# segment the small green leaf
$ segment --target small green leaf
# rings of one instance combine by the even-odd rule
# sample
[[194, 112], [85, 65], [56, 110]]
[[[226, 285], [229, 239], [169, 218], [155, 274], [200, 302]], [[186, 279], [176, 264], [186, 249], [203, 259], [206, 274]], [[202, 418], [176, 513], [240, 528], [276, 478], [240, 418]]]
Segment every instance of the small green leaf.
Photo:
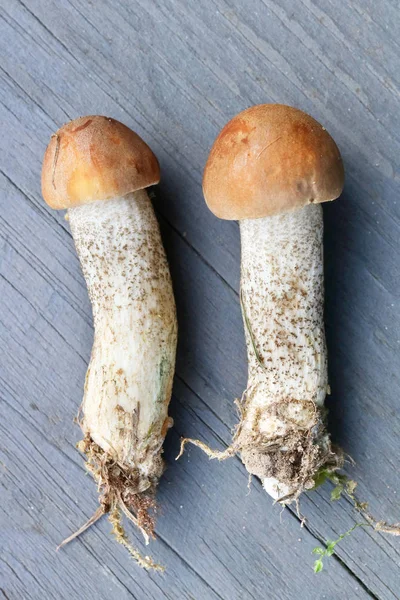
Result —
[[334, 554], [335, 546], [346, 537], [350, 535], [356, 528], [361, 527], [371, 527], [371, 524], [367, 523], [357, 523], [347, 531], [339, 536], [335, 541], [327, 540], [325, 550], [321, 547], [315, 547], [312, 552], [321, 556], [315, 561], [314, 566], [314, 572], [317, 573], [322, 570], [323, 566], [322, 557], [329, 557]]
[[312, 489], [314, 490], [323, 484], [327, 479], [329, 475], [329, 473], [327, 469], [321, 468], [317, 473], [314, 478], [314, 485]]
[[340, 483], [332, 490], [331, 495], [331, 499], [332, 501], [336, 501], [340, 499], [342, 494], [344, 490], [344, 488], [343, 484]]
[[332, 556], [333, 552], [334, 554], [334, 549], [336, 545], [337, 541], [328, 541], [327, 544], [325, 554], [328, 556]]
[[357, 486], [357, 482], [353, 480], [348, 480], [346, 484], [348, 494], [351, 496], [353, 496], [356, 488]]
[[314, 564], [314, 573], [318, 573], [322, 571], [323, 567], [323, 563], [321, 559], [317, 559]]
[[340, 477], [338, 473], [330, 473], [329, 476], [330, 481], [336, 485], [338, 485], [340, 482]]

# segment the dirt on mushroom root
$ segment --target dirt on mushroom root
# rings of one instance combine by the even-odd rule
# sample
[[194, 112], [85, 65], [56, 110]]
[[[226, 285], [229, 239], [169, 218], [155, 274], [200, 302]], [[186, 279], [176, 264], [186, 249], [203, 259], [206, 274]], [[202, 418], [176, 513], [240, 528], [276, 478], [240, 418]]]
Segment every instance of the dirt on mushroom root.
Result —
[[[246, 391], [240, 400], [234, 401], [239, 410], [240, 420], [234, 431], [232, 443], [225, 451], [221, 452], [214, 451], [201, 441], [185, 438], [181, 440], [181, 449], [178, 458], [182, 455], [185, 445], [190, 442], [199, 447], [211, 458], [223, 460], [238, 453], [249, 473], [263, 480], [272, 477], [292, 491], [276, 501], [286, 504], [297, 501], [303, 491], [309, 490], [315, 487], [317, 474], [323, 469], [327, 472], [334, 473], [343, 467], [345, 455], [341, 449], [331, 444], [325, 424], [324, 411], [312, 402], [307, 401], [313, 414], [313, 419], [307, 422], [307, 427], [301, 428], [295, 422], [290, 423], [286, 417], [285, 421], [287, 426], [284, 435], [273, 437], [262, 435], [256, 427], [250, 430], [243, 426], [246, 421]], [[272, 416], [284, 417], [287, 405], [294, 400], [286, 399], [264, 407], [261, 417]], [[303, 403], [303, 401], [295, 400], [295, 402]]]
[[122, 521], [122, 513], [141, 530], [147, 544], [150, 538], [154, 540], [155, 519], [158, 508], [155, 498], [155, 490], [159, 477], [154, 477], [154, 481], [147, 483], [148, 487], [141, 492], [141, 477], [138, 469], [120, 464], [109, 454], [93, 441], [88, 433], [82, 441], [78, 442], [77, 447], [86, 457], [86, 468], [93, 476], [98, 485], [99, 495], [99, 507], [92, 517], [79, 529], [60, 544], [59, 548], [73, 540], [105, 514], [109, 513], [109, 520], [113, 527], [112, 531], [117, 541], [126, 547], [139, 565], [146, 569], [151, 569], [163, 571], [163, 567], [157, 564], [148, 556], [142, 556], [129, 542]]
[[[326, 427], [324, 416], [325, 411], [312, 402], [287, 398], [264, 407], [260, 418], [266, 419], [275, 417], [283, 421], [286, 425], [284, 435], [269, 436], [261, 433], [256, 425], [251, 430], [242, 426], [246, 419], [246, 401], [242, 399], [240, 406], [241, 419], [234, 435], [233, 442], [241, 456], [241, 458], [249, 473], [258, 477], [262, 480], [269, 478], [274, 478], [281, 484], [291, 490], [286, 496], [278, 498], [278, 502], [287, 504], [298, 499], [302, 492], [314, 488], [317, 474], [322, 468], [332, 473], [342, 468], [344, 461], [344, 454], [342, 450], [331, 443]], [[305, 412], [309, 409], [310, 418], [305, 420], [304, 425], [300, 425], [298, 421], [290, 420], [288, 406], [292, 407], [294, 403], [301, 405]]]

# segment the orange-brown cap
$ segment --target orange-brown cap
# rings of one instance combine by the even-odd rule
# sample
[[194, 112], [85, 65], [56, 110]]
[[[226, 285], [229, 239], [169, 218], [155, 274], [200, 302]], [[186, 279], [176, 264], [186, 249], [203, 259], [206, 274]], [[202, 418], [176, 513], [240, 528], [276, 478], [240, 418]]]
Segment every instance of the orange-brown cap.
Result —
[[302, 111], [285, 105], [266, 104], [252, 107], [238, 114], [221, 131], [214, 143], [206, 164], [203, 179], [203, 191], [208, 207], [217, 217], [233, 220], [264, 217], [291, 211], [312, 203], [319, 203], [335, 199], [340, 195], [344, 184], [344, 170], [340, 153], [334, 141], [322, 125]]
[[42, 194], [47, 204], [54, 209], [65, 209], [96, 201], [124, 195], [160, 182], [159, 162], [146, 143], [133, 131], [118, 121], [102, 116], [88, 116], [79, 118], [64, 125], [53, 135], [45, 152], [42, 169]]

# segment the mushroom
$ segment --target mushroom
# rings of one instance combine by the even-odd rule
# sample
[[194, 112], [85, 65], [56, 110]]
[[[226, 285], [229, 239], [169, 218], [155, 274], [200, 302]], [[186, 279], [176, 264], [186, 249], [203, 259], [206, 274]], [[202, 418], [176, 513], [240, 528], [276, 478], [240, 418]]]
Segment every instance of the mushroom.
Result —
[[344, 171], [338, 147], [323, 126], [302, 111], [284, 105], [258, 105], [245, 110], [231, 120], [222, 130], [213, 145], [204, 171], [203, 190], [208, 207], [219, 218], [239, 221], [242, 247], [240, 296], [248, 353], [248, 383], [239, 405], [241, 418], [231, 447], [223, 453], [214, 453], [195, 441], [213, 457], [223, 458], [238, 451], [248, 472], [260, 478], [266, 491], [276, 500], [286, 503], [297, 499], [302, 491], [312, 488], [322, 470], [335, 471], [344, 463], [341, 451], [333, 448], [326, 428], [324, 402], [328, 390], [327, 357], [323, 316], [323, 221], [320, 203], [336, 199], [343, 189]]
[[[146, 188], [159, 182], [160, 176], [159, 164], [153, 152], [138, 135], [116, 120], [100, 116], [89, 116], [77, 119], [65, 125], [53, 135], [44, 155], [42, 175], [42, 193], [47, 204], [54, 209], [67, 209], [70, 226], [91, 301], [94, 321], [94, 341], [85, 383], [80, 424], [85, 438], [77, 446], [86, 456], [88, 467], [98, 484], [100, 492], [100, 508], [85, 526], [65, 541], [72, 539], [108, 511], [118, 540], [128, 546], [120, 521], [121, 510], [141, 529], [147, 541], [154, 531], [153, 513], [155, 488], [163, 471], [162, 446], [167, 430], [173, 424], [168, 412], [174, 372], [177, 337], [176, 311], [170, 275], [157, 221]], [[148, 557], [143, 558], [131, 548], [138, 561], [146, 568], [155, 566]]]

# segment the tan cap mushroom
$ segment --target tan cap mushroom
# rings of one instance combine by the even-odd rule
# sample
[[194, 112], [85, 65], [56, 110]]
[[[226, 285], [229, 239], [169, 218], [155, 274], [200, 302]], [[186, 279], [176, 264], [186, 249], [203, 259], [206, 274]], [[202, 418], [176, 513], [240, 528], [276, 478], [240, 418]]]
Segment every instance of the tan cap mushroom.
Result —
[[42, 170], [42, 194], [47, 204], [54, 209], [65, 209], [100, 200], [105, 200], [139, 190], [159, 182], [160, 176], [159, 164], [153, 152], [139, 136], [120, 122], [103, 116], [88, 116], [76, 119], [63, 126], [53, 135], [45, 153]]
[[231, 220], [252, 219], [274, 215], [298, 209], [308, 204], [333, 200], [341, 194], [344, 182], [344, 169], [340, 153], [334, 141], [322, 125], [304, 112], [288, 106], [276, 104], [266, 104], [252, 107], [238, 114], [224, 127], [215, 141], [206, 164], [203, 180], [203, 191], [208, 207], [218, 217]]

